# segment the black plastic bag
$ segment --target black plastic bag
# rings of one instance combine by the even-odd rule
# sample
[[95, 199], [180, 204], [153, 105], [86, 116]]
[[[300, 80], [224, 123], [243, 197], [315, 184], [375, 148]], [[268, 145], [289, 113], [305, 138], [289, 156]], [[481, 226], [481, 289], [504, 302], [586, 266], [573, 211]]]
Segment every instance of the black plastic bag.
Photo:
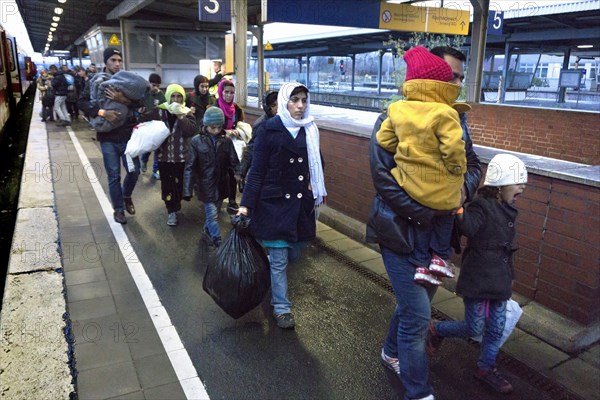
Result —
[[208, 266], [203, 281], [203, 288], [224, 311], [233, 318], [238, 319], [260, 304], [271, 287], [269, 264], [264, 248], [244, 229], [233, 228], [217, 251], [216, 261]]

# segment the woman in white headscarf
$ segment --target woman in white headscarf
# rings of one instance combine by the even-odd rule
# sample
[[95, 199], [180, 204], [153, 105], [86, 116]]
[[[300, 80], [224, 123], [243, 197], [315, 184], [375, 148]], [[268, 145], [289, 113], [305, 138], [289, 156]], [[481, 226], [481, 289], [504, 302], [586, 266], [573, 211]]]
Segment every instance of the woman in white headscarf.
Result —
[[316, 237], [316, 217], [318, 209], [325, 201], [327, 195], [324, 183], [323, 167], [319, 142], [319, 131], [310, 113], [309, 90], [303, 85], [296, 82], [284, 83], [278, 94], [278, 114], [266, 122], [265, 132], [256, 138], [251, 168], [248, 174], [238, 215], [250, 216], [250, 231], [269, 251], [271, 276], [273, 316], [280, 328], [289, 329], [294, 327], [295, 323], [287, 293], [287, 263], [297, 260], [301, 246]]

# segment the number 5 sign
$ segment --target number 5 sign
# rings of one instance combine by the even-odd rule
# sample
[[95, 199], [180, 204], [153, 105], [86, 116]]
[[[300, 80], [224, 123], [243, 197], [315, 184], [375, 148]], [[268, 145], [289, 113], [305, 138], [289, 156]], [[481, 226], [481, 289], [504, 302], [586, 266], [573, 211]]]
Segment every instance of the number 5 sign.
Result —
[[499, 11], [491, 10], [490, 8], [488, 19], [488, 29], [487, 31], [488, 35], [502, 35], [503, 29], [503, 12]]
[[231, 22], [231, 4], [230, 0], [199, 0], [199, 20], [206, 22]]

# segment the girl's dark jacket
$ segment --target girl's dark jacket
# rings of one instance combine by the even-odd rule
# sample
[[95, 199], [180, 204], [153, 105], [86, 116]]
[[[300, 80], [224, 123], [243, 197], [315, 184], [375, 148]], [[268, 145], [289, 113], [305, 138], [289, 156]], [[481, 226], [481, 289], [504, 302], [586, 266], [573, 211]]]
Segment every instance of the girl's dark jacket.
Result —
[[231, 139], [227, 138], [223, 129], [217, 137], [217, 141], [213, 142], [205, 127], [202, 127], [200, 134], [195, 135], [191, 140], [188, 157], [184, 173], [184, 186], [183, 197], [191, 197], [195, 184], [197, 187], [197, 196], [200, 201], [205, 202], [215, 202], [229, 197], [229, 168], [236, 170], [239, 160]]
[[513, 252], [517, 249], [514, 243], [515, 237], [515, 223], [518, 212], [516, 208], [493, 198], [478, 196], [466, 209], [463, 215], [463, 221], [458, 224], [461, 233], [468, 238], [467, 245], [463, 253], [460, 274], [457, 285], [457, 293], [465, 297], [485, 299], [508, 300], [512, 294], [513, 266]]
[[316, 234], [316, 225], [313, 194], [310, 188], [310, 180], [305, 129], [301, 128], [295, 140], [277, 115], [266, 122], [264, 133], [258, 136], [255, 143], [252, 164], [246, 180], [241, 206], [248, 207], [251, 220], [249, 227], [251, 232], [257, 239], [268, 240], [283, 240], [293, 243], [314, 239]]
[[[380, 147], [376, 139], [376, 134], [387, 115], [383, 112], [379, 117], [374, 126], [369, 147], [371, 176], [376, 192], [368, 220], [366, 234], [366, 241], [372, 243], [378, 243], [400, 254], [410, 254], [413, 250], [413, 225], [429, 226], [433, 217], [436, 215], [436, 211], [422, 205], [414, 200], [400, 187], [395, 179], [391, 174], [391, 170], [397, 166], [393, 154]], [[474, 151], [466, 120], [466, 114], [464, 113], [459, 116], [463, 130], [463, 139], [465, 143], [467, 162], [467, 172], [465, 176], [465, 185], [467, 201], [473, 199], [481, 178], [481, 171], [479, 158]]]

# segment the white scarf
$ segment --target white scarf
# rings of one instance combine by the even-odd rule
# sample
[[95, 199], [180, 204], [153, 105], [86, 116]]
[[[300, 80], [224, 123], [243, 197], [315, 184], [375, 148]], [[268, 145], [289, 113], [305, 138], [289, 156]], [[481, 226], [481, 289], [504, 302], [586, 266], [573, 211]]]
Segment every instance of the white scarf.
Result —
[[303, 85], [297, 82], [286, 82], [280, 88], [278, 94], [278, 114], [283, 124], [295, 139], [301, 127], [305, 127], [309, 166], [311, 185], [315, 202], [315, 206], [318, 207], [323, 203], [327, 194], [325, 187], [323, 169], [321, 161], [319, 132], [318, 128], [314, 122], [314, 118], [310, 114], [310, 98], [307, 91], [307, 100], [305, 112], [302, 119], [294, 119], [288, 111], [287, 106], [292, 92], [295, 88]]

